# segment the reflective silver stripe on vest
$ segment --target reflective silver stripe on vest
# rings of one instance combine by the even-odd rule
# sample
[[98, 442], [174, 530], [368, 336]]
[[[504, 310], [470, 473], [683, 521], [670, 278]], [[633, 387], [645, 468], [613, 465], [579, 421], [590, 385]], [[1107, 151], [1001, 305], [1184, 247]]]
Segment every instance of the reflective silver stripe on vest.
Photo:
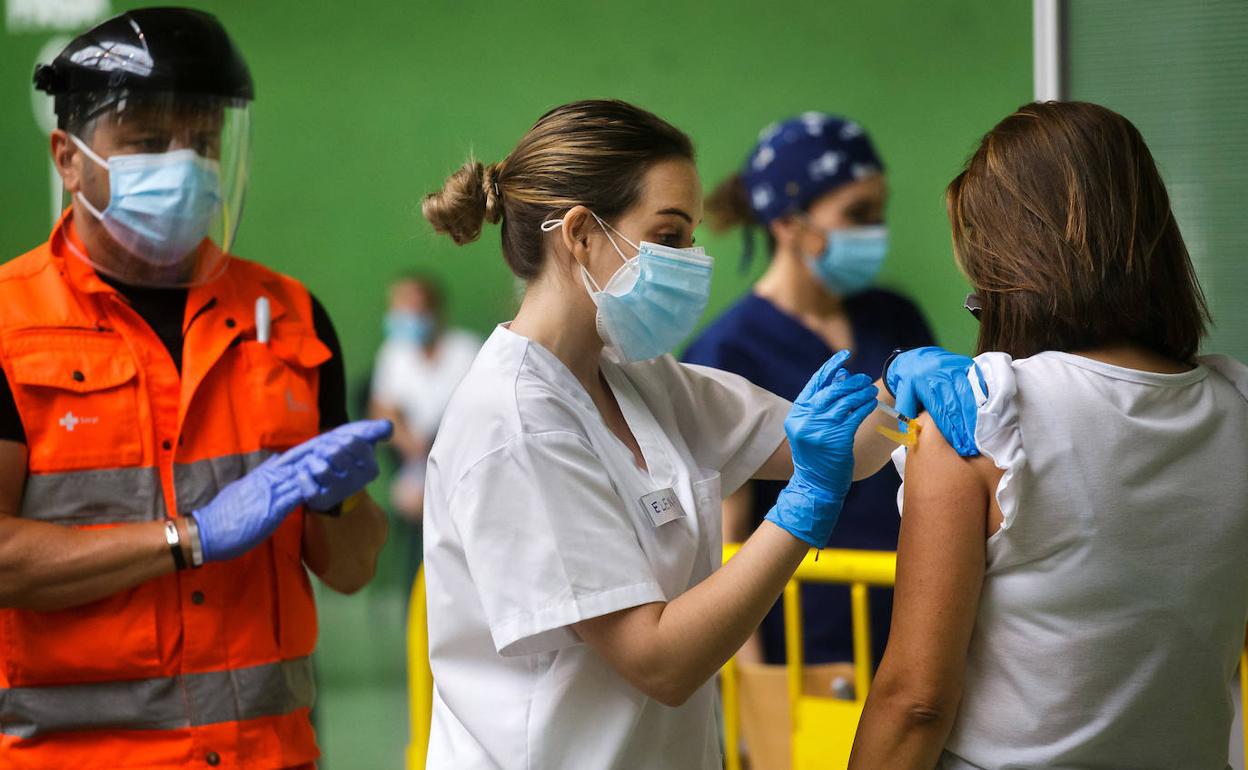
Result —
[[253, 470], [275, 453], [271, 451], [261, 450], [256, 452], [222, 456], [185, 464], [174, 464], [174, 480], [177, 505], [181, 513], [188, 513], [202, 507], [215, 498], [222, 488]]
[[56, 732], [103, 729], [136, 729], [167, 730], [285, 715], [313, 705], [316, 696], [310, 657], [306, 657], [253, 667], [154, 679], [59, 686], [0, 689], [0, 733], [25, 739]]
[[[66, 525], [84, 525], [144, 522], [165, 519], [166, 510], [157, 467], [79, 471], [31, 475], [27, 477], [20, 515], [24, 518]], [[254, 469], [275, 453], [266, 450], [256, 452], [223, 456], [174, 466], [176, 499], [181, 513], [193, 511], [211, 501], [223, 487]]]
[[79, 471], [29, 475], [26, 480], [20, 515], [24, 518], [66, 525], [83, 525], [109, 523], [130, 523], [159, 520], [165, 516], [165, 506], [157, 467]]

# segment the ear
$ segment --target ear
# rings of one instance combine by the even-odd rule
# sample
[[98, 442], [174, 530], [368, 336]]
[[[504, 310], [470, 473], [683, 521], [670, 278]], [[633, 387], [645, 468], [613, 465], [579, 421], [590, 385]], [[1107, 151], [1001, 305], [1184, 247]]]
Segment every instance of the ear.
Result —
[[562, 245], [572, 257], [581, 267], [589, 268], [589, 237], [599, 225], [587, 207], [579, 205], [574, 207], [565, 215], [560, 233]]
[[71, 194], [78, 192], [81, 188], [82, 154], [75, 144], [71, 141], [67, 132], [59, 128], [52, 131], [50, 135], [50, 149], [53, 162], [63, 181], [65, 190]]
[[777, 250], [791, 250], [797, 245], [808, 228], [796, 215], [786, 215], [773, 220], [768, 226], [770, 232], [776, 244]]

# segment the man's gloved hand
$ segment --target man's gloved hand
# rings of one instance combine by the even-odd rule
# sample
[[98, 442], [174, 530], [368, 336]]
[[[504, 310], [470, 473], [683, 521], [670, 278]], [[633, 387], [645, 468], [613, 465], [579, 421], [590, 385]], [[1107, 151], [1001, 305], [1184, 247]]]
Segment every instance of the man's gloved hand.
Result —
[[197, 524], [205, 562], [229, 560], [241, 555], [271, 535], [288, 515], [304, 502], [307, 492], [316, 488], [309, 473], [287, 454], [272, 457], [251, 472], [224, 487], [213, 500], [191, 514]]
[[312, 439], [268, 460], [246, 475], [229, 484], [209, 503], [192, 513], [197, 525], [205, 562], [235, 559], [269, 537], [289, 514], [302, 504], [329, 509], [363, 487], [378, 474], [372, 446], [392, 433], [392, 425], [388, 421], [375, 420], [350, 423]]
[[973, 366], [985, 393], [987, 389], [982, 376], [971, 358], [946, 351], [939, 347], [931, 346], [914, 349], [898, 354], [888, 366], [884, 380], [885, 384], [896, 400], [896, 410], [913, 419], [924, 409], [931, 415], [936, 426], [955, 450], [963, 457], [973, 457], [979, 454], [974, 438], [977, 419], [977, 403], [968, 378], [968, 372]]
[[807, 384], [796, 400], [784, 424], [793, 457], [794, 474], [765, 518], [817, 549], [825, 546], [839, 517], [843, 502], [852, 481], [854, 437], [859, 425], [875, 410], [877, 390], [868, 376], [860, 374], [850, 376], [841, 366], [851, 355], [843, 350], [826, 362]]
[[305, 502], [312, 510], [325, 511], [333, 508], [363, 488], [378, 476], [379, 470], [375, 455], [377, 442], [387, 439], [393, 434], [393, 424], [386, 420], [364, 420], [346, 424], [318, 436], [291, 450], [291, 454], [298, 454], [299, 463], [308, 471], [317, 488], [310, 492]]

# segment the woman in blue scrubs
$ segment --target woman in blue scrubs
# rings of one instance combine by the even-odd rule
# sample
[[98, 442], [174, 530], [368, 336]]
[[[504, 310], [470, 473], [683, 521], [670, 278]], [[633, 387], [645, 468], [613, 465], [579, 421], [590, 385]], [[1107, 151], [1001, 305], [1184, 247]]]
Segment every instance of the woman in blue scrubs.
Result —
[[[932, 334], [917, 306], [905, 296], [872, 286], [888, 250], [884, 214], [887, 192], [884, 166], [866, 133], [853, 120], [811, 111], [764, 129], [743, 170], [719, 185], [707, 202], [708, 217], [717, 229], [745, 226], [748, 251], [753, 228], [761, 225], [768, 237], [770, 265], [749, 293], [706, 328], [687, 350], [683, 360], [733, 372], [786, 399], [794, 399], [810, 377], [837, 349], [853, 350], [847, 369], [878, 377], [893, 349], [934, 345]], [[895, 497], [901, 480], [890, 467], [853, 485], [829, 547], [895, 551], [900, 524]], [[807, 585], [803, 590], [805, 656], [810, 664], [853, 660], [849, 592], [847, 587]], [[743, 541], [760, 524], [784, 485], [778, 482], [753, 482], [725, 502], [724, 540]], [[779, 604], [766, 618], [756, 639], [741, 652], [743, 661], [784, 662], [784, 632]], [[872, 642], [877, 665], [886, 644], [892, 605], [892, 591], [871, 591]]]

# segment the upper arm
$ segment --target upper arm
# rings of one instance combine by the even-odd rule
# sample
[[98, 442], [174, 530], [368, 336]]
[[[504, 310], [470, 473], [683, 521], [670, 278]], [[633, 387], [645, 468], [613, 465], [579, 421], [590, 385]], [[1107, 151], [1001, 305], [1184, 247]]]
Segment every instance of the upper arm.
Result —
[[654, 677], [654, 666], [649, 654], [654, 636], [667, 603], [655, 602], [632, 607], [580, 621], [573, 626], [577, 635], [615, 670], [644, 692], [650, 691]]
[[898, 549], [898, 563], [890, 639], [876, 684], [884, 690], [908, 692], [916, 702], [950, 703], [960, 697], [966, 655], [977, 612], [984, 571], [990, 489], [986, 458], [961, 459], [925, 414], [918, 446], [909, 450], [906, 463], [903, 512]]
[[23, 443], [7, 440], [0, 440], [0, 515], [15, 516], [19, 514], [27, 470], [27, 447]]

